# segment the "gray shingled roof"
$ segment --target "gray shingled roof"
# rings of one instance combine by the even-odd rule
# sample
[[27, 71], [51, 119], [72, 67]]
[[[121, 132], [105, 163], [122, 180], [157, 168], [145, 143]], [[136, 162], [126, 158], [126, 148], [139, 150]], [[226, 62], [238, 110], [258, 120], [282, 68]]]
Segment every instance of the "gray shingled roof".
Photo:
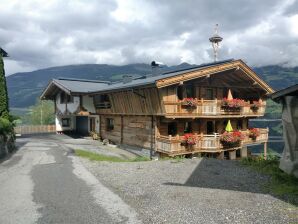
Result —
[[160, 75], [154, 76], [151, 75], [143, 76], [145, 78], [140, 78], [135, 79], [130, 82], [126, 83], [120, 82], [116, 83], [104, 82], [106, 81], [90, 80], [79, 79], [63, 78], [53, 79], [52, 81], [42, 93], [41, 98], [47, 98], [47, 96], [52, 95], [51, 91], [53, 91], [53, 87], [55, 86], [69, 93], [69, 94], [73, 93], [94, 94], [102, 92], [106, 92], [116, 90], [121, 90], [129, 88], [146, 86], [150, 85], [154, 85], [156, 81], [162, 79], [175, 76], [200, 69], [210, 67], [215, 65], [227, 63], [233, 61], [233, 59], [228, 59], [230, 60], [226, 60], [205, 64], [203, 64], [186, 69], [167, 72]]
[[100, 90], [103, 88], [106, 88], [106, 86], [109, 86], [109, 82], [94, 80], [74, 79], [62, 78], [58, 78], [60, 79], [53, 79], [53, 82], [58, 84], [70, 91], [70, 92], [75, 93], [87, 93]]
[[122, 82], [116, 83], [102, 87], [99, 91], [94, 91], [94, 93], [101, 92], [123, 89], [131, 88], [136, 87], [146, 86], [151, 84], [155, 84], [156, 81], [162, 79], [171, 77], [183, 74], [189, 72], [204, 68], [210, 67], [215, 65], [227, 63], [232, 61], [235, 59], [228, 59], [230, 60], [225, 60], [206, 64], [202, 64], [198, 66], [195, 66], [191, 68], [175, 71], [167, 72], [157, 76], [153, 76], [149, 75], [146, 78], [142, 79], [135, 79], [128, 83], [124, 83]]

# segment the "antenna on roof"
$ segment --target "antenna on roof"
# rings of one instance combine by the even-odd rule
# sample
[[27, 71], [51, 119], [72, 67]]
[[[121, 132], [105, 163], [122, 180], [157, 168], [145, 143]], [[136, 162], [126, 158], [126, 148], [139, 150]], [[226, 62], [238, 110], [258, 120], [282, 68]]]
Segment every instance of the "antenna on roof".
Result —
[[209, 39], [209, 40], [212, 44], [214, 55], [214, 61], [215, 63], [218, 59], [218, 55], [219, 43], [220, 42], [224, 39], [218, 35], [218, 24], [216, 24], [215, 27], [215, 31], [214, 35], [210, 38]]

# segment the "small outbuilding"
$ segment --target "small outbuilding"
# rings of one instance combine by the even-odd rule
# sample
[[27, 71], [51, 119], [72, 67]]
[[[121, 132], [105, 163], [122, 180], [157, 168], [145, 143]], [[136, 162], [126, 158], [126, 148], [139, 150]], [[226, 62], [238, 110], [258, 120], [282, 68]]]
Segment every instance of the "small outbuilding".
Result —
[[282, 103], [282, 114], [283, 132], [283, 136], [285, 144], [282, 157], [280, 163], [280, 169], [287, 173], [292, 174], [298, 177], [298, 84], [294, 85], [276, 92], [271, 95], [272, 100], [278, 103]]

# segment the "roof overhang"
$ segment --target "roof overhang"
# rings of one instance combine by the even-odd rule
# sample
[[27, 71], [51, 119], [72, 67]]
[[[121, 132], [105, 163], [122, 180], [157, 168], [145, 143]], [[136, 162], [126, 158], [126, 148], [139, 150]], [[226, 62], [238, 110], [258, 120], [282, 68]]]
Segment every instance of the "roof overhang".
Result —
[[234, 61], [233, 61], [208, 67], [206, 68], [202, 68], [194, 71], [188, 72], [183, 73], [176, 76], [169, 77], [162, 79], [156, 81], [156, 87], [158, 88], [162, 88], [168, 86], [195, 79], [202, 77], [208, 76], [214, 74], [222, 73], [223, 72], [235, 70], [239, 70], [239, 69], [256, 83], [258, 83], [260, 87], [266, 91], [266, 94], [271, 94], [275, 91], [264, 81], [248, 66], [241, 60], [236, 60]]
[[296, 84], [294, 85], [281, 90], [275, 92], [270, 96], [272, 100], [276, 101], [274, 102], [279, 102], [282, 97], [287, 96], [298, 96], [298, 84]]
[[66, 92], [67, 94], [71, 95], [71, 91], [67, 88], [54, 80], [53, 80], [49, 82], [49, 83], [42, 93], [40, 97], [41, 100], [53, 100], [55, 95], [59, 92], [62, 91]]

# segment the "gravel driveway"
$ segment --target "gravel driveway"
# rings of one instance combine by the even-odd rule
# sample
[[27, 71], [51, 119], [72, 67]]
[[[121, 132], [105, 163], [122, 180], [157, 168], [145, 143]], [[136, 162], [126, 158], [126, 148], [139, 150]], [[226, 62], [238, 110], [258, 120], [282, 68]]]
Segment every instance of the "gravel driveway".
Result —
[[212, 159], [196, 159], [184, 160], [181, 162], [176, 162], [172, 160], [128, 163], [91, 162], [85, 159], [81, 159], [84, 165], [88, 169], [107, 187], [118, 195], [137, 212], [140, 218], [145, 223], [298, 223], [298, 208], [263, 192], [261, 184], [268, 180], [266, 176], [261, 175], [245, 167], [243, 167], [236, 161], [224, 161]]

